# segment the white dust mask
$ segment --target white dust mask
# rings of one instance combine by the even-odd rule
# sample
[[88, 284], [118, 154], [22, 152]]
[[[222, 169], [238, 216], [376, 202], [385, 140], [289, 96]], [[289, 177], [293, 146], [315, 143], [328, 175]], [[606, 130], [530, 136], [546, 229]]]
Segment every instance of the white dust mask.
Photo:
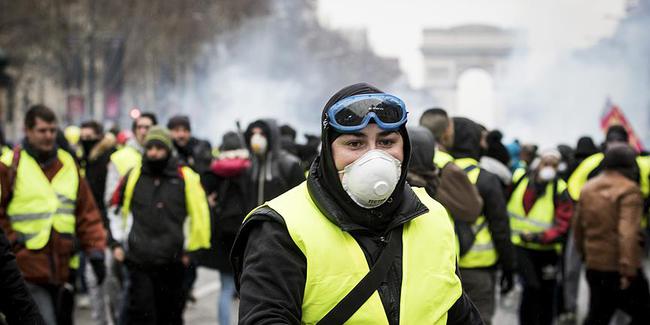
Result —
[[343, 188], [356, 204], [364, 208], [374, 208], [383, 204], [390, 196], [396, 187], [400, 177], [401, 171], [401, 162], [383, 150], [374, 149], [369, 151], [352, 163], [346, 166], [343, 171], [338, 172], [344, 174], [341, 181]]
[[252, 135], [250, 143], [251, 143], [251, 149], [255, 154], [259, 155], [263, 155], [267, 150], [268, 146], [268, 142], [267, 138], [262, 135], [258, 133], [256, 133]]
[[545, 181], [549, 181], [553, 180], [556, 176], [556, 170], [552, 167], [542, 167], [539, 172], [539, 176], [540, 180]]

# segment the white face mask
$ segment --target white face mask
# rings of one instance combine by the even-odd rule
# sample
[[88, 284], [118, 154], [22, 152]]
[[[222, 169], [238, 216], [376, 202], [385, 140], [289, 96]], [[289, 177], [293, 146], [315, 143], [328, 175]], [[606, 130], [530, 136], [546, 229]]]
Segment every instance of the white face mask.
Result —
[[258, 133], [256, 133], [252, 135], [250, 143], [251, 143], [251, 150], [257, 155], [263, 155], [267, 150], [268, 146], [268, 142], [266, 138], [262, 135]]
[[401, 162], [383, 150], [374, 149], [369, 151], [352, 163], [345, 167], [343, 171], [338, 172], [344, 174], [341, 181], [343, 188], [356, 204], [364, 208], [374, 208], [383, 204], [390, 196], [394, 190], [399, 180], [401, 172]]
[[538, 175], [541, 181], [548, 181], [553, 180], [556, 176], [556, 170], [552, 167], [544, 167], [542, 168], [541, 168]]

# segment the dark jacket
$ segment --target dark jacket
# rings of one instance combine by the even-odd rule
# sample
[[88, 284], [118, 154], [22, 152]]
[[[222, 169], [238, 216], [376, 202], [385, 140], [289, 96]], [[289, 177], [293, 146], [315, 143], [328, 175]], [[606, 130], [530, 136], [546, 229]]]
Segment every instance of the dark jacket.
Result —
[[201, 175], [209, 171], [212, 160], [212, 148], [209, 142], [204, 140], [200, 140], [196, 138], [191, 137], [188, 143], [185, 147], [181, 147], [175, 146], [178, 156], [179, 163], [191, 167], [196, 172]]
[[[187, 212], [186, 207], [184, 183], [178, 168], [178, 161], [174, 158], [170, 158], [162, 175], [153, 175], [144, 160], [141, 174], [134, 188], [130, 209], [133, 216], [133, 222], [128, 237], [128, 244], [126, 258], [128, 262], [143, 265], [157, 265], [177, 262], [181, 260], [183, 254], [184, 236], [183, 228]], [[128, 173], [120, 186], [123, 202], [124, 185], [132, 174]]]
[[[247, 209], [250, 211], [264, 202], [272, 199], [292, 188], [298, 185], [305, 180], [304, 172], [301, 167], [299, 159], [282, 149], [280, 133], [275, 121], [271, 119], [265, 119], [253, 122], [247, 129], [245, 133], [246, 144], [250, 151], [250, 140], [252, 133], [252, 128], [258, 126], [262, 128], [267, 139], [268, 144], [268, 148], [266, 153], [263, 157], [259, 157], [251, 153], [251, 158], [252, 166], [247, 172], [248, 177]], [[262, 193], [261, 197], [258, 193]]]
[[[281, 216], [267, 206], [257, 210], [243, 225], [237, 238], [231, 255], [237, 286], [240, 293], [240, 324], [300, 324], [302, 304], [306, 281], [307, 262], [304, 255], [292, 240]], [[310, 195], [330, 221], [350, 233], [361, 247], [369, 264], [373, 264], [379, 255], [382, 236], [351, 222], [330, 195], [324, 190], [316, 179], [318, 160], [312, 166], [307, 182]], [[400, 297], [402, 278], [402, 259], [400, 254], [391, 267], [387, 279], [378, 290], [390, 324], [399, 324]], [[407, 184], [404, 189], [403, 200], [385, 233], [412, 220], [428, 211]], [[482, 324], [480, 316], [467, 296], [463, 294], [448, 312], [447, 324]], [[242, 272], [245, 265], [246, 273]]]
[[[509, 217], [507, 212], [505, 198], [501, 183], [497, 176], [481, 168], [479, 176], [476, 183], [476, 186], [483, 200], [483, 208], [482, 215], [484, 215], [487, 221], [494, 245], [499, 256], [499, 262], [504, 270], [512, 271], [516, 268], [515, 252], [514, 247], [511, 241], [511, 232], [509, 222]], [[451, 153], [455, 159], [466, 158], [471, 158], [478, 161], [480, 153], [480, 146], [481, 132], [478, 126], [470, 120], [465, 118], [454, 118], [454, 124], [455, 136], [454, 143]]]
[[9, 324], [45, 324], [43, 319], [25, 284], [15, 259], [15, 257], [11, 252], [11, 247], [2, 229], [0, 229], [0, 313], [4, 314]]
[[80, 166], [85, 172], [85, 178], [89, 186], [102, 217], [103, 223], [109, 237], [109, 242], [112, 242], [110, 231], [109, 222], [106, 211], [106, 205], [104, 200], [106, 189], [106, 181], [111, 154], [115, 152], [116, 148], [116, 142], [114, 136], [106, 134], [98, 144], [93, 147], [89, 153], [85, 153], [80, 160]]
[[[229, 254], [240, 226], [245, 216], [249, 212], [246, 208], [246, 180], [245, 176], [246, 164], [240, 163], [237, 169], [223, 166], [230, 162], [245, 162], [243, 157], [236, 158], [235, 154], [242, 154], [241, 150], [221, 151], [220, 157], [213, 164], [210, 172], [204, 175], [203, 182], [207, 195], [215, 200], [211, 203], [211, 248], [198, 253], [197, 257], [200, 265], [219, 270], [221, 272], [232, 273], [232, 268], [229, 259]], [[223, 158], [229, 157], [232, 152], [234, 158]], [[244, 148], [243, 153], [248, 153]]]

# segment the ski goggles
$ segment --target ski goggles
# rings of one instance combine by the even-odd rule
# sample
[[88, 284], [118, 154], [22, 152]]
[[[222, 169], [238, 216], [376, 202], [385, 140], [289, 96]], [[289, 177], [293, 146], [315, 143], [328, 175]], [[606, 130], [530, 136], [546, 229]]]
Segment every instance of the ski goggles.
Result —
[[366, 127], [372, 118], [379, 127], [384, 130], [391, 131], [399, 129], [407, 120], [407, 112], [406, 107], [403, 101], [397, 97], [387, 94], [364, 94], [348, 97], [343, 99], [334, 104], [329, 110], [327, 114], [326, 126], [330, 125], [339, 132], [348, 133], [357, 132]]

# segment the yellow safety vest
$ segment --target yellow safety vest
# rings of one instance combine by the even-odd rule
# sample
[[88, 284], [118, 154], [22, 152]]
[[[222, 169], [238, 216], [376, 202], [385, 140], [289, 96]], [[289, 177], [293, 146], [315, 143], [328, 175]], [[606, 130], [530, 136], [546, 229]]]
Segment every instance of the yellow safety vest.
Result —
[[[50, 182], [39, 165], [25, 150], [21, 150], [19, 162], [17, 168], [12, 199], [7, 208], [7, 213], [13, 230], [20, 234], [25, 240], [25, 248], [32, 250], [42, 249], [49, 241], [51, 228], [62, 234], [75, 234], [76, 219], [74, 215], [79, 185], [79, 176], [74, 158], [64, 150], [58, 149], [57, 155], [63, 166]], [[0, 159], [3, 164], [10, 167], [14, 158], [13, 150], [4, 154]]]
[[[490, 231], [489, 230], [485, 216], [481, 215], [477, 219], [472, 225], [472, 229], [475, 234], [475, 239], [473, 244], [470, 248], [464, 255], [460, 257], [459, 263], [459, 267], [464, 268], [480, 268], [493, 266], [498, 261], [498, 255], [495, 249]], [[480, 169], [476, 160], [471, 158], [461, 158], [454, 161], [456, 165], [465, 170], [473, 165], [475, 168], [466, 173], [471, 183], [476, 184], [480, 173]]]
[[[292, 239], [305, 256], [307, 261], [306, 283], [302, 305], [302, 324], [314, 324], [321, 320], [338, 302], [342, 300], [369, 271], [368, 263], [361, 248], [352, 236], [335, 225], [320, 212], [308, 193], [306, 182], [305, 182], [266, 204], [282, 216]], [[429, 211], [405, 224], [402, 233], [402, 282], [400, 302], [400, 324], [446, 324], [448, 311], [461, 295], [462, 291], [460, 280], [455, 272], [456, 264], [453, 227], [444, 207], [427, 195], [425, 189], [413, 188], [422, 203], [428, 207]], [[345, 324], [388, 324], [388, 320], [379, 296], [376, 291]]]
[[434, 159], [433, 161], [437, 168], [441, 169], [443, 168], [449, 163], [454, 161], [454, 158], [449, 153], [436, 149], [435, 152]]
[[[598, 167], [604, 158], [604, 153], [597, 153], [588, 157], [577, 167], [568, 180], [568, 190], [571, 197], [574, 201], [578, 201], [580, 196], [581, 191], [588, 179], [589, 174], [596, 168]], [[650, 196], [650, 157], [646, 156], [638, 156], [636, 159], [640, 174], [640, 188], [644, 197], [647, 198]]]
[[513, 179], [514, 184], [519, 183], [512, 193], [511, 197], [508, 203], [507, 208], [510, 218], [510, 225], [512, 233], [511, 239], [514, 244], [523, 247], [536, 250], [558, 250], [562, 247], [558, 244], [554, 245], [547, 245], [535, 243], [526, 243], [521, 241], [520, 234], [527, 233], [539, 233], [550, 229], [553, 225], [555, 214], [555, 207], [553, 193], [553, 185], [556, 184], [556, 193], [563, 193], [566, 189], [566, 184], [561, 178], [555, 182], [551, 182], [546, 186], [545, 194], [537, 199], [530, 211], [526, 213], [523, 203], [524, 195], [529, 183], [529, 178], [524, 175], [520, 170], [517, 170]]
[[[185, 250], [190, 251], [194, 251], [205, 248], [206, 249], [210, 248], [210, 238], [211, 234], [210, 227], [210, 217], [206, 194], [200, 182], [200, 176], [189, 167], [182, 167], [181, 172], [184, 180], [186, 209], [189, 217], [189, 233], [186, 237], [187, 241]], [[130, 223], [127, 219], [130, 214], [130, 206], [132, 199], [134, 190], [141, 173], [141, 165], [136, 165], [132, 170], [128, 177], [125, 188], [122, 209], [122, 215], [124, 219], [124, 226]]]
[[111, 162], [115, 165], [120, 176], [124, 176], [129, 170], [136, 166], [141, 164], [142, 158], [142, 154], [138, 150], [131, 146], [127, 145], [113, 153], [110, 157]]

